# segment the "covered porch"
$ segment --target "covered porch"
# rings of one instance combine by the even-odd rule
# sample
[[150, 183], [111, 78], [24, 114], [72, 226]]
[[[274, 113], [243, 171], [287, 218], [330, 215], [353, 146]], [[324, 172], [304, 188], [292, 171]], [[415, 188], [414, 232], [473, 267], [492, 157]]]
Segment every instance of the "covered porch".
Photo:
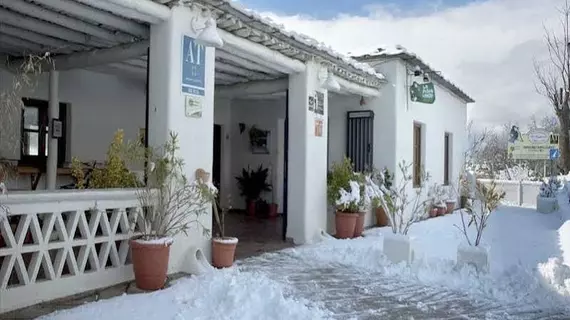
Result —
[[[94, 1], [83, 0], [29, 1], [0, 1], [0, 53], [6, 63], [0, 73], [0, 92], [13, 90], [17, 78], [26, 73], [19, 68], [31, 56], [43, 57], [49, 52], [49, 59], [42, 60], [40, 71], [33, 71], [34, 83], [17, 92], [25, 107], [12, 115], [12, 126], [4, 125], [0, 141], [0, 160], [14, 165], [18, 174], [6, 182], [9, 192], [0, 202], [9, 208], [8, 219], [0, 221], [0, 266], [1, 313], [45, 301], [132, 280], [128, 241], [136, 232], [138, 202], [133, 190], [60, 190], [63, 186], [73, 184], [70, 167], [71, 158], [104, 166], [106, 149], [117, 129], [123, 129], [126, 139], [136, 139], [141, 133], [148, 145], [162, 145], [171, 130], [179, 134], [188, 177], [199, 167], [209, 171], [219, 189], [223, 205], [245, 210], [245, 200], [240, 197], [235, 178], [244, 167], [271, 167], [269, 179], [273, 191], [263, 195], [265, 200], [278, 205], [280, 216], [260, 230], [237, 215], [227, 230], [239, 236], [247, 257], [247, 242], [267, 241], [269, 248], [278, 248], [277, 243], [308, 243], [328, 228], [325, 191], [328, 160], [329, 109], [346, 107], [347, 100], [356, 110], [360, 101], [378, 96], [383, 77], [364, 65], [343, 57], [302, 36], [289, 34], [275, 26], [227, 2], [197, 1], [194, 6], [181, 5], [176, 1], [138, 1], [135, 7], [131, 1], [114, 0]], [[197, 233], [175, 240], [168, 272], [197, 272], [191, 264], [196, 247], [201, 249], [209, 261], [210, 239]], [[205, 20], [214, 17], [224, 46], [216, 48], [195, 41], [205, 29]], [[268, 132], [266, 152], [254, 153], [241, 125], [247, 130], [254, 126]], [[338, 124], [347, 116], [338, 112]], [[211, 214], [203, 222], [211, 227]], [[202, 57], [197, 60], [189, 59], [194, 54]]]

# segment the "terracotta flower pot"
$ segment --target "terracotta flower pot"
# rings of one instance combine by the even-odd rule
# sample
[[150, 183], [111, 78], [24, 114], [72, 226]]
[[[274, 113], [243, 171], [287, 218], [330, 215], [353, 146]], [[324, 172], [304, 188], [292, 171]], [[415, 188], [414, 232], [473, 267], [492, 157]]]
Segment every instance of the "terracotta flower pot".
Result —
[[383, 207], [379, 207], [375, 209], [376, 221], [376, 225], [379, 227], [383, 227], [388, 225], [388, 218]]
[[433, 218], [434, 216], [435, 218], [438, 214], [438, 208], [436, 207], [431, 207], [429, 211], [429, 216]]
[[357, 213], [349, 213], [337, 212], [335, 216], [336, 237], [340, 239], [353, 238], [355, 231], [356, 224], [359, 214]]
[[138, 288], [144, 290], [155, 290], [163, 288], [166, 282], [170, 251], [170, 247], [172, 243], [172, 239], [165, 238], [153, 241], [145, 241], [138, 239], [133, 239], [129, 241], [132, 254], [133, 269], [135, 276], [135, 281]]
[[276, 203], [272, 203], [270, 204], [269, 205], [269, 218], [275, 219], [278, 215], [278, 205]]
[[362, 232], [364, 231], [365, 213], [359, 213], [357, 217], [355, 225], [354, 234], [353, 236], [354, 238], [362, 236]]
[[443, 206], [439, 207], [437, 207], [437, 215], [440, 216], [441, 216], [445, 214], [447, 210], [447, 208]]
[[223, 238], [214, 238], [212, 241], [212, 265], [217, 268], [223, 268], [230, 267], [234, 264], [235, 252], [237, 246], [238, 240], [237, 238], [229, 237], [225, 237]]
[[247, 214], [251, 217], [255, 217], [256, 215], [256, 201], [248, 200], [247, 205]]
[[446, 204], [447, 208], [446, 213], [448, 214], [452, 213], [455, 208], [456, 202], [454, 201], [447, 201]]

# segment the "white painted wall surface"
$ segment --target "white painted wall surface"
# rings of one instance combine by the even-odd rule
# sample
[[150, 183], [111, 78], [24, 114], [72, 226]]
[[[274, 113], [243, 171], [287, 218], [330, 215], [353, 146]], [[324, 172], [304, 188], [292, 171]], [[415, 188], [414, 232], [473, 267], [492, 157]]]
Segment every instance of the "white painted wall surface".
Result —
[[315, 62], [308, 62], [306, 72], [289, 75], [289, 135], [288, 208], [288, 217], [287, 236], [293, 239], [295, 243], [305, 243], [313, 241], [320, 233], [327, 228], [327, 202], [326, 195], [327, 159], [328, 103], [327, 92], [324, 90], [324, 100], [323, 131], [322, 136], [315, 136], [315, 119], [319, 117], [308, 108], [308, 95], [313, 95], [316, 90], [322, 90], [318, 79], [319, 67]]
[[[151, 25], [150, 50], [150, 71], [149, 96], [150, 104], [149, 127], [149, 145], [161, 146], [168, 138], [170, 132], [177, 132], [179, 139], [179, 156], [184, 159], [185, 163], [184, 171], [189, 179], [194, 179], [196, 170], [201, 168], [211, 173], [212, 163], [214, 112], [214, 48], [206, 48], [205, 55], [205, 96], [203, 97], [201, 118], [188, 118], [185, 114], [185, 98], [181, 90], [182, 80], [182, 47], [183, 35], [197, 37], [192, 33], [188, 21], [199, 16], [199, 12], [194, 12], [189, 8], [176, 5], [171, 10], [172, 15], [169, 20], [156, 25]], [[173, 254], [181, 258], [175, 261], [171, 261], [172, 267], [182, 271], [189, 271], [189, 260], [192, 254], [192, 247], [202, 248], [209, 260], [211, 256], [211, 248], [210, 239], [204, 236], [201, 230], [192, 230], [184, 241], [176, 241], [172, 247]], [[209, 212], [200, 218], [202, 225], [211, 230], [212, 224], [212, 216]]]
[[[67, 160], [74, 156], [83, 161], [105, 161], [107, 148], [116, 130], [123, 129], [125, 133], [125, 139], [135, 139], [139, 133], [139, 128], [143, 128], [145, 124], [145, 84], [131, 79], [85, 70], [73, 70], [60, 73], [59, 97], [61, 102], [68, 104]], [[48, 73], [40, 76], [35, 87], [21, 91], [21, 97], [48, 100]], [[19, 159], [20, 150], [19, 141], [1, 141], [0, 156], [10, 159]], [[4, 70], [0, 70], [0, 91], [10, 90], [12, 87], [13, 75]], [[29, 177], [22, 177], [16, 181], [10, 181], [8, 187], [14, 189], [26, 189], [30, 187]], [[72, 180], [67, 177], [58, 177], [58, 185], [66, 184]], [[43, 176], [38, 185], [38, 189], [42, 189], [44, 185]], [[15, 148], [5, 148], [5, 144], [16, 146]], [[14, 130], [20, 131], [19, 124]]]
[[[285, 119], [285, 99], [278, 99], [258, 100], [252, 99], [250, 100], [233, 100], [231, 106], [232, 112], [230, 134], [232, 137], [232, 161], [231, 165], [232, 199], [236, 200], [233, 205], [237, 208], [245, 209], [245, 201], [240, 195], [235, 177], [240, 176], [243, 168], [257, 169], [259, 165], [269, 169], [268, 183], [274, 184], [276, 180], [277, 168], [278, 149], [283, 147], [278, 145], [278, 119]], [[269, 154], [253, 154], [250, 149], [249, 144], [249, 136], [248, 131], [254, 124], [258, 129], [270, 131]], [[262, 195], [262, 199], [270, 202], [277, 201], [278, 195], [273, 192], [268, 192]], [[246, 127], [243, 133], [239, 133], [239, 123], [244, 123]]]
[[[414, 122], [422, 123], [422, 154], [424, 169], [432, 175], [425, 191], [434, 183], [442, 184], [444, 177], [444, 135], [447, 131], [452, 134], [451, 155], [450, 182], [454, 185], [456, 190], [460, 172], [464, 161], [463, 156], [466, 140], [466, 130], [467, 112], [466, 103], [438, 83], [434, 83], [436, 99], [434, 104], [425, 104], [409, 101], [409, 87], [413, 81], [413, 75], [408, 78], [405, 64], [399, 60], [394, 60], [384, 64], [397, 71], [387, 79], [395, 85], [396, 99], [396, 158], [396, 164], [403, 160], [412, 164], [413, 156], [413, 126]], [[400, 180], [400, 175], [397, 170], [395, 181]], [[414, 192], [410, 182], [409, 192]], [[419, 77], [416, 81], [423, 81]]]

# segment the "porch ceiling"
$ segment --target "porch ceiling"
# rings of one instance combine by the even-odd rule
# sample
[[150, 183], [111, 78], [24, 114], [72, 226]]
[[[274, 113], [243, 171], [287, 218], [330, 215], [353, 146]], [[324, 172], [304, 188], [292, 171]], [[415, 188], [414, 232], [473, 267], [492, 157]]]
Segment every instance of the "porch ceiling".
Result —
[[[0, 0], [0, 54], [13, 61], [32, 54], [42, 55], [48, 52], [55, 57], [132, 44], [148, 40], [150, 24], [157, 23], [159, 19], [101, 0]], [[240, 51], [219, 49], [216, 53], [216, 84], [227, 85], [251, 81], [276, 79], [287, 75], [278, 70], [271, 64], [253, 60], [247, 54]], [[125, 60], [103, 65], [95, 65], [85, 68], [94, 71], [137, 78], [143, 80], [146, 76], [147, 57], [144, 51], [138, 56]]]

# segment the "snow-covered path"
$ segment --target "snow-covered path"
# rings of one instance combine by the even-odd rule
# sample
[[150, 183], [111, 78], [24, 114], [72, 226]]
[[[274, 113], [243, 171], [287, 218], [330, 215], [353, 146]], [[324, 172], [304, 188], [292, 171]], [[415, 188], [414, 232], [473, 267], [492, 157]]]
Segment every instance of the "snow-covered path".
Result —
[[413, 281], [406, 281], [377, 272], [370, 272], [350, 266], [336, 264], [329, 267], [315, 267], [311, 261], [300, 259], [289, 250], [248, 259], [240, 263], [240, 269], [244, 271], [260, 272], [266, 274], [273, 279], [286, 284], [291, 290], [288, 294], [306, 299], [332, 312], [334, 319], [521, 319], [568, 319], [570, 314], [566, 314], [561, 310], [544, 310], [525, 304], [503, 304], [487, 299], [474, 300], [472, 296], [456, 291], [419, 284]]
[[411, 265], [389, 263], [383, 253], [383, 235], [392, 232], [386, 228], [368, 230], [365, 237], [348, 240], [331, 239], [311, 245], [305, 245], [238, 261], [235, 267], [181, 280], [171, 288], [147, 294], [122, 296], [47, 315], [43, 320], [100, 319], [245, 320], [294, 319], [298, 320], [337, 319], [518, 319], [570, 319], [570, 204], [561, 201], [562, 210], [548, 215], [539, 214], [533, 209], [502, 206], [492, 215], [482, 241], [489, 246], [491, 267], [488, 273], [478, 274], [469, 268], [457, 269], [455, 261], [457, 246], [464, 240], [461, 232], [453, 226], [461, 223], [461, 217], [458, 213], [421, 222], [410, 228], [410, 236], [417, 257]]

